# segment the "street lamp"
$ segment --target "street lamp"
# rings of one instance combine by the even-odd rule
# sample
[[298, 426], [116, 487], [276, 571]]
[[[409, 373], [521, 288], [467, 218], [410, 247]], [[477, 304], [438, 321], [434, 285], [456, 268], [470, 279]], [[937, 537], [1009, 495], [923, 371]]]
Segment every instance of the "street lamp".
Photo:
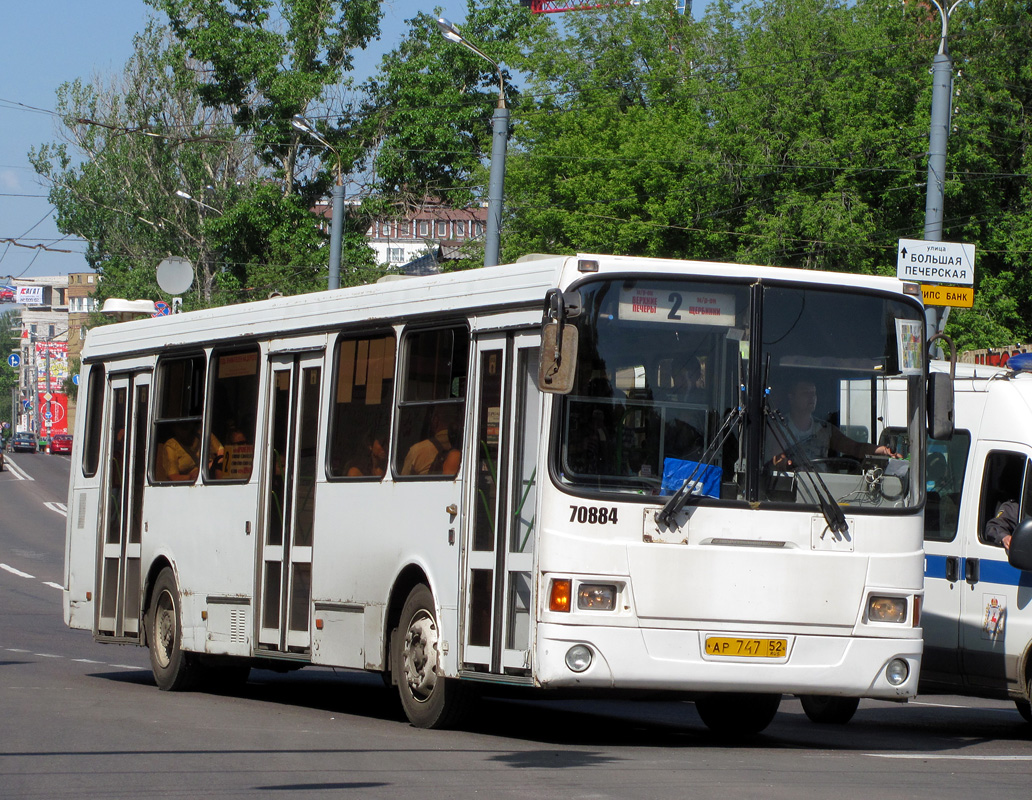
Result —
[[208, 204], [194, 197], [182, 190], [176, 190], [175, 195], [181, 198], [192, 202], [203, 208], [211, 211], [222, 216], [222, 212]]
[[[950, 122], [952, 86], [952, 61], [948, 53], [947, 39], [949, 18], [961, 1], [957, 0], [949, 7], [937, 0], [931, 0], [941, 17], [941, 33], [938, 51], [933, 60], [932, 74], [933, 82], [927, 176], [924, 240], [941, 242], [944, 212], [944, 190], [947, 143]], [[926, 311], [926, 328], [929, 337], [944, 330], [950, 307], [945, 307], [940, 318], [937, 306], [927, 306]]]
[[342, 178], [341, 158], [339, 152], [323, 137], [316, 131], [309, 121], [300, 115], [296, 115], [290, 120], [293, 127], [311, 137], [329, 149], [334, 155], [336, 159], [336, 181], [332, 193], [332, 210], [329, 267], [327, 290], [333, 290], [339, 288], [339, 275], [342, 245], [344, 193]]
[[463, 37], [454, 24], [442, 17], [438, 17], [437, 24], [443, 37], [448, 40], [462, 45], [493, 65], [498, 74], [499, 94], [492, 121], [492, 150], [488, 196], [488, 215], [485, 242], [484, 266], [493, 266], [499, 263], [501, 217], [504, 192], [505, 164], [509, 122], [509, 111], [506, 105], [504, 91], [504, 79], [500, 65]]

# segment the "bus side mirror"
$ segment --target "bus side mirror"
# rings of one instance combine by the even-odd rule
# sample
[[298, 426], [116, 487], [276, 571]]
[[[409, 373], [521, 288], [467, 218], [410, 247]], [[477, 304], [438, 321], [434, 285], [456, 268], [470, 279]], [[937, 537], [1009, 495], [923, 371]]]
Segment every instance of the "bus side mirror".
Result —
[[567, 394], [572, 390], [575, 373], [578, 344], [578, 329], [572, 325], [561, 325], [557, 322], [550, 322], [543, 325], [539, 373], [539, 387], [542, 392], [561, 394]]
[[939, 440], [949, 440], [952, 436], [954, 428], [954, 403], [953, 382], [949, 374], [938, 372], [933, 372], [928, 375], [927, 398], [927, 412], [928, 434], [931, 438]]
[[574, 380], [578, 346], [578, 330], [574, 325], [568, 324], [568, 320], [579, 315], [582, 305], [579, 293], [575, 290], [565, 295], [558, 289], [550, 289], [546, 294], [542, 325], [538, 383], [541, 392], [567, 394], [572, 390]]
[[1008, 553], [1008, 562], [1019, 570], [1032, 571], [1032, 519], [1026, 519], [1019, 524], [1012, 535], [1011, 543]]

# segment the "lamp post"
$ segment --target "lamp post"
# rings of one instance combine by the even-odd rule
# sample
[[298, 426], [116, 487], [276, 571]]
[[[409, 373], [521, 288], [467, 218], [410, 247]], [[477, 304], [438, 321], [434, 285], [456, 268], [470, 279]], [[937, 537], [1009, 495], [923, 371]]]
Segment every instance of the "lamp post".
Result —
[[[944, 190], [947, 143], [951, 116], [952, 82], [952, 61], [948, 52], [947, 39], [949, 17], [962, 0], [957, 0], [948, 8], [938, 0], [931, 0], [939, 13], [941, 21], [941, 32], [938, 51], [933, 60], [932, 74], [933, 82], [927, 176], [924, 240], [941, 242], [944, 212]], [[927, 306], [926, 311], [926, 329], [929, 337], [943, 330], [949, 313], [949, 307], [945, 307], [940, 318], [938, 306]]]
[[[222, 212], [210, 205], [194, 197], [182, 190], [176, 190], [175, 195], [181, 198], [192, 202], [203, 208], [213, 212], [221, 216]], [[212, 187], [205, 187], [210, 189]]]
[[485, 242], [484, 266], [493, 266], [499, 264], [501, 218], [504, 193], [505, 165], [509, 122], [509, 111], [506, 104], [504, 90], [504, 79], [500, 65], [463, 37], [454, 24], [441, 16], [436, 21], [443, 37], [448, 40], [462, 45], [493, 65], [498, 75], [499, 87], [498, 101], [492, 119], [492, 151], [488, 192], [488, 215]]
[[341, 159], [339, 152], [325, 138], [321, 136], [305, 118], [296, 114], [291, 120], [292, 127], [306, 134], [325, 146], [333, 153], [336, 159], [336, 181], [332, 193], [332, 206], [330, 252], [327, 290], [333, 290], [339, 288], [339, 280], [342, 244], [344, 201], [344, 189], [342, 180]]

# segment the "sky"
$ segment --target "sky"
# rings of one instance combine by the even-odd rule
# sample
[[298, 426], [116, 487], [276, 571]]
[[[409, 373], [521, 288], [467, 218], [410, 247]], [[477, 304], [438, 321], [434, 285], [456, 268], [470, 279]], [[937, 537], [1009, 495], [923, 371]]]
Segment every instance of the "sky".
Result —
[[[133, 35], [142, 31], [153, 10], [141, 0], [49, 0], [44, 4], [11, 0], [0, 0], [3, 23], [0, 27], [0, 286], [11, 278], [49, 276], [88, 271], [82, 241], [63, 237], [56, 228], [53, 208], [47, 199], [47, 187], [42, 185], [27, 159], [30, 148], [58, 140], [55, 109], [57, 86], [80, 77], [86, 82], [96, 75], [109, 76], [120, 73], [132, 52]], [[447, 17], [459, 25], [465, 16], [466, 0], [384, 0], [381, 41], [361, 53], [363, 72], [371, 74], [383, 54], [397, 46], [407, 29], [405, 22], [421, 10], [430, 11], [439, 4]], [[39, 250], [36, 245], [72, 253]], [[10, 240], [30, 247], [15, 246]]]

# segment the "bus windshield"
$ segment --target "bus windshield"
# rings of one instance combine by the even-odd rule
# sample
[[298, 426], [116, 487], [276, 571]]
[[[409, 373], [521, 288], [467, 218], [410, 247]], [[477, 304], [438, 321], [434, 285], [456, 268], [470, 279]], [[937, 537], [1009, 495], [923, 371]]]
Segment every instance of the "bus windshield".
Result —
[[920, 389], [924, 364], [920, 346], [923, 319], [920, 307], [895, 296], [809, 285], [720, 281], [708, 277], [697, 279], [599, 280], [580, 286], [579, 349], [574, 390], [562, 400], [556, 470], [560, 482], [582, 491], [652, 496], [672, 494], [686, 484], [698, 502], [739, 501], [903, 509], [920, 503], [922, 487], [908, 477], [914, 465], [883, 436], [885, 377], [905, 377], [908, 388], [908, 436], [915, 436], [923, 424]]

